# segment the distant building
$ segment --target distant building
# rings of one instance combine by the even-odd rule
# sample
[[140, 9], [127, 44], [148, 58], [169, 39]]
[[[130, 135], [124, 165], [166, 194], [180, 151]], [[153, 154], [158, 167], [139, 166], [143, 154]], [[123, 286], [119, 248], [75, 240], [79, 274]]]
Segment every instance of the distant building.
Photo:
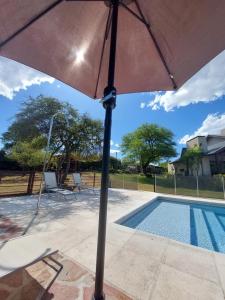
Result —
[[220, 135], [197, 136], [191, 139], [186, 142], [186, 148], [183, 148], [181, 154], [180, 158], [168, 164], [168, 172], [171, 173], [175, 171], [177, 175], [184, 175], [182, 176], [194, 175], [190, 167], [189, 169], [188, 163], [181, 159], [182, 158], [186, 150], [197, 146], [202, 150], [202, 156], [201, 161], [198, 172], [199, 176], [207, 176], [217, 174], [225, 174], [225, 129], [222, 130]]

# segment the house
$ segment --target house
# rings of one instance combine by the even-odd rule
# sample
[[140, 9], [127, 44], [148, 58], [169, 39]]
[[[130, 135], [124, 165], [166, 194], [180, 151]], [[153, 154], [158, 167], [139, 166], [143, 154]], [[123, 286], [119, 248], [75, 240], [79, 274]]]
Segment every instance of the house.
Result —
[[198, 171], [198, 175], [203, 176], [208, 176], [216, 174], [225, 174], [225, 129], [223, 129], [219, 135], [197, 136], [191, 139], [186, 142], [186, 148], [183, 148], [181, 153], [180, 158], [168, 164], [168, 172], [172, 173], [175, 171], [177, 175], [184, 175], [182, 176], [195, 175], [194, 170], [188, 166], [188, 162], [182, 159], [185, 152], [189, 149], [194, 147], [198, 147], [201, 149], [202, 153]]

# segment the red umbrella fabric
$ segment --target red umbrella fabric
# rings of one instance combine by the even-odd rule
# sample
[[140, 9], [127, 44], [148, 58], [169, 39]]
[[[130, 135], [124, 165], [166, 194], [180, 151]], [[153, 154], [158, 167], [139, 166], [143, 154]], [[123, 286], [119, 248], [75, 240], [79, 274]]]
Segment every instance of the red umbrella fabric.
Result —
[[[224, 31], [225, 25], [225, 0], [219, 0], [172, 0], [145, 0], [131, 1], [127, 0], [119, 7], [115, 81], [118, 94], [143, 91], [172, 90], [179, 87], [197, 71], [216, 55], [220, 53], [225, 47]], [[106, 29], [109, 15], [108, 1], [70, 1], [32, 0], [32, 6], [30, 0], [0, 0], [0, 55], [13, 59], [43, 72], [66, 83], [93, 98], [100, 98], [107, 83], [110, 36], [109, 28]], [[9, 41], [4, 44], [7, 39], [45, 10], [49, 10], [26, 29]], [[107, 39], [105, 40], [105, 30]]]
[[93, 98], [100, 98], [104, 92], [104, 98], [103, 105], [106, 110], [103, 152], [103, 157], [99, 220], [95, 291], [93, 299], [98, 300], [104, 299], [103, 286], [108, 187], [110, 144], [112, 110], [115, 106], [116, 94], [144, 91], [171, 90], [178, 88], [210, 60], [225, 48], [225, 0], [217, 0], [111, 0], [105, 1], [85, 0], [81, 1], [71, 0], [32, 0], [32, 6], [30, 0], [0, 0], [0, 55], [13, 59], [39, 70], [70, 85]]

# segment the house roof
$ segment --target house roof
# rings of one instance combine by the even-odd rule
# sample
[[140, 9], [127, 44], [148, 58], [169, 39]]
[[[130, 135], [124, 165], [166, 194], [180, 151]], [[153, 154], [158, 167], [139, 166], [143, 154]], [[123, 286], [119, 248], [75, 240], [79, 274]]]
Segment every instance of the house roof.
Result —
[[223, 135], [209, 135], [211, 134], [207, 135], [203, 136], [205, 135], [198, 135], [186, 141], [187, 142], [188, 142], [198, 137], [205, 137], [206, 139], [214, 137], [225, 139], [225, 136]]
[[220, 152], [224, 150], [225, 150], [225, 145], [222, 146], [218, 148], [214, 149], [213, 149], [209, 151], [204, 155], [208, 156], [206, 155], [212, 155]]
[[208, 135], [207, 134], [206, 139], [213, 137], [215, 137], [225, 139], [225, 136], [223, 135]]
[[198, 135], [196, 136], [195, 136], [186, 141], [186, 143], [198, 137], [206, 137], [202, 135]]

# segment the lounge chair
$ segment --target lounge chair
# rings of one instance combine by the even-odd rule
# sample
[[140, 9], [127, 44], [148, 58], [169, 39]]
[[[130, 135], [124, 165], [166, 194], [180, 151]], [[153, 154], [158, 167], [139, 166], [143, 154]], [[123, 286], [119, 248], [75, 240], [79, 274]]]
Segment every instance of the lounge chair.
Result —
[[51, 247], [50, 247], [47, 241], [46, 234], [34, 234], [15, 238], [8, 241], [4, 242], [0, 245], [0, 278], [1, 278], [20, 269], [25, 268], [35, 263], [47, 258], [55, 262], [60, 268], [57, 273], [61, 271], [62, 265], [51, 256], [59, 251]]
[[46, 191], [49, 193], [52, 192], [58, 194], [58, 196], [61, 196], [65, 198], [65, 199], [71, 197], [75, 197], [76, 199], [76, 193], [73, 191], [65, 189], [59, 188], [57, 183], [56, 176], [55, 172], [44, 172], [44, 178]]
[[78, 188], [79, 192], [83, 189], [84, 190], [92, 190], [94, 193], [95, 191], [93, 187], [91, 187], [87, 186], [82, 180], [80, 173], [73, 173], [72, 176], [73, 176], [74, 186]]

